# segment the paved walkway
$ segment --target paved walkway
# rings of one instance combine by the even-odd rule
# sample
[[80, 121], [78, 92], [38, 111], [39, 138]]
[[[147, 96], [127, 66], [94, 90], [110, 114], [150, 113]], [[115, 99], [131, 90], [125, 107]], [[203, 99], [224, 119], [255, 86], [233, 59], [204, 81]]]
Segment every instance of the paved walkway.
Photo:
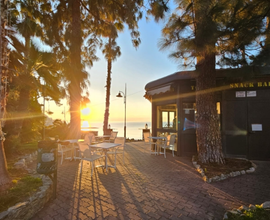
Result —
[[53, 219], [57, 220], [64, 219], [159, 219], [207, 220], [214, 219], [221, 220], [226, 210], [240, 207], [241, 205], [260, 204], [270, 200], [270, 161], [266, 162], [254, 161], [258, 166], [256, 172], [252, 174], [248, 174], [228, 179], [223, 181], [210, 184], [204, 182], [191, 163], [191, 158], [173, 157], [168, 152], [166, 160], [163, 156], [155, 156], [143, 151], [143, 142], [133, 142], [127, 144], [126, 149], [125, 165], [124, 166], [119, 154], [117, 169], [109, 168], [108, 173], [104, 173], [101, 168], [96, 168], [91, 180], [89, 165], [85, 162], [83, 167], [83, 171], [81, 177], [79, 171], [80, 165], [79, 161], [70, 162], [66, 161], [59, 166], [57, 198], [46, 205], [32, 220], [45, 219]]

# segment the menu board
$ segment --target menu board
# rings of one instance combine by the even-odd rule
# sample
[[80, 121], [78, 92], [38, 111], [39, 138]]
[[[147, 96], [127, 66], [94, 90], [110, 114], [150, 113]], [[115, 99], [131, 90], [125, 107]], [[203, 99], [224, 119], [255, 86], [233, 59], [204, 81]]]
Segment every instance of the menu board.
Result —
[[253, 124], [251, 125], [252, 131], [262, 131], [262, 124]]
[[256, 97], [257, 96], [256, 91], [247, 91], [247, 97]]
[[244, 91], [236, 91], [236, 97], [239, 98], [246, 97], [246, 92]]

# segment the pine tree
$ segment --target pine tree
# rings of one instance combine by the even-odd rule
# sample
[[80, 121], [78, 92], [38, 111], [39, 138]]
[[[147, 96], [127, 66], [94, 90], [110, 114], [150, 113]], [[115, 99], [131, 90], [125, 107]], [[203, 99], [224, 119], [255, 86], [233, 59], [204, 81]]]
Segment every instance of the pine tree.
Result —
[[260, 35], [263, 28], [262, 10], [254, 10], [254, 1], [237, 0], [239, 1], [227, 0], [214, 1], [208, 0], [177, 0], [177, 11], [171, 15], [163, 31], [163, 39], [160, 44], [160, 49], [174, 48], [174, 52], [169, 56], [181, 62], [184, 60], [184, 66], [192, 65], [195, 66], [197, 74], [196, 81], [196, 90], [197, 126], [196, 131], [198, 158], [201, 162], [206, 163], [214, 162], [224, 164], [224, 157], [222, 151], [221, 134], [220, 134], [216, 104], [215, 90], [216, 86], [216, 57], [220, 58], [218, 62], [221, 65], [240, 66], [247, 65], [249, 61], [246, 52], [246, 47], [250, 47], [254, 42], [256, 37]]

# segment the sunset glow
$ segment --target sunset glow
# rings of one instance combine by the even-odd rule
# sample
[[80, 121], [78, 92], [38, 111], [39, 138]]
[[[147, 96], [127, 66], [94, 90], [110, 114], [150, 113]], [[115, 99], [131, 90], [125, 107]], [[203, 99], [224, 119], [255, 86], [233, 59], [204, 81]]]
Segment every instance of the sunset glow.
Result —
[[87, 121], [82, 121], [81, 128], [82, 131], [85, 131], [90, 130], [89, 122]]
[[89, 107], [88, 107], [81, 109], [81, 112], [82, 116], [88, 116], [91, 112], [91, 111]]

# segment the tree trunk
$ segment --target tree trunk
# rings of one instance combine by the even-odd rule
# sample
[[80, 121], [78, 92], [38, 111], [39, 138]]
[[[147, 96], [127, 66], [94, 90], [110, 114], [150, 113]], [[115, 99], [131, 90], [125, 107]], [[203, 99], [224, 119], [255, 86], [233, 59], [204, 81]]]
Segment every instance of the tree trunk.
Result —
[[196, 83], [196, 100], [197, 118], [196, 116], [197, 124], [196, 134], [197, 138], [197, 143], [198, 159], [203, 163], [215, 162], [223, 164], [224, 160], [222, 150], [221, 136], [219, 126], [219, 119], [216, 107], [216, 99], [215, 92], [216, 82], [215, 59], [215, 54], [206, 54], [205, 56], [197, 60], [197, 70], [199, 73]]
[[81, 124], [80, 109], [80, 105], [81, 95], [79, 91], [78, 93], [78, 89], [80, 92], [80, 88], [78, 85], [74, 85], [74, 84], [69, 86], [70, 100], [70, 129], [69, 138], [73, 138], [75, 139], [80, 138], [81, 132]]
[[[23, 84], [22, 87], [20, 90], [18, 104], [18, 108], [19, 118], [16, 123], [15, 134], [16, 135], [20, 136], [21, 132], [23, 128], [25, 117], [26, 119], [28, 114], [29, 116], [29, 106], [30, 100], [29, 102], [30, 91], [29, 86], [27, 89]], [[23, 77], [28, 78], [26, 75]], [[25, 80], [22, 80], [22, 82], [25, 82]]]
[[71, 33], [70, 62], [71, 66], [70, 79], [69, 89], [70, 101], [70, 138], [80, 138], [81, 128], [80, 106], [81, 98], [81, 86], [80, 88], [82, 68], [81, 61], [81, 44], [82, 40], [81, 33], [80, 7], [80, 0], [72, 0], [72, 29]]
[[104, 135], [111, 134], [108, 131], [109, 112], [110, 101], [110, 97], [111, 81], [111, 73], [112, 63], [111, 59], [108, 59], [107, 75], [106, 86], [106, 101], [104, 118], [103, 131]]
[[196, 134], [197, 142], [198, 160], [204, 163], [210, 163], [215, 162], [220, 164], [224, 164], [224, 159], [222, 149], [221, 136], [219, 126], [219, 120], [216, 105], [217, 100], [215, 95], [216, 81], [215, 58], [215, 44], [217, 40], [216, 26], [209, 12], [209, 7], [213, 2], [210, 0], [195, 0], [195, 38], [196, 45], [197, 63], [196, 67], [198, 74], [196, 81], [196, 108], [197, 112], [196, 119], [197, 125]]
[[1, 79], [0, 83], [1, 87], [0, 94], [0, 192], [4, 190], [11, 184], [11, 180], [8, 174], [6, 158], [4, 148], [4, 135], [2, 131], [3, 124], [3, 120], [5, 116], [6, 106], [6, 99], [7, 93], [6, 88], [7, 74], [7, 70], [2, 69], [2, 67], [8, 68], [9, 58], [9, 52], [7, 48], [7, 44], [5, 28], [6, 22], [7, 22], [6, 17], [6, 5], [4, 5], [5, 1], [0, 0], [1, 1], [0, 14], [1, 14], [0, 19], [0, 46], [1, 44], [0, 53], [0, 79]]
[[19, 115], [18, 119], [15, 124], [16, 124], [15, 130], [14, 132], [19, 138], [23, 128], [25, 117], [26, 119], [29, 112], [29, 103], [30, 103], [29, 99], [31, 87], [31, 78], [29, 70], [29, 61], [30, 41], [30, 33], [27, 32], [23, 35], [25, 39], [25, 49], [24, 56], [25, 60], [24, 67], [24, 72], [21, 73], [19, 77], [20, 83], [20, 88], [18, 104], [18, 111]]
[[[7, 164], [5, 155], [4, 144], [4, 139], [0, 140], [0, 192], [4, 190], [10, 186], [11, 182], [11, 180], [8, 174], [7, 168]], [[2, 128], [0, 132], [2, 133]]]

